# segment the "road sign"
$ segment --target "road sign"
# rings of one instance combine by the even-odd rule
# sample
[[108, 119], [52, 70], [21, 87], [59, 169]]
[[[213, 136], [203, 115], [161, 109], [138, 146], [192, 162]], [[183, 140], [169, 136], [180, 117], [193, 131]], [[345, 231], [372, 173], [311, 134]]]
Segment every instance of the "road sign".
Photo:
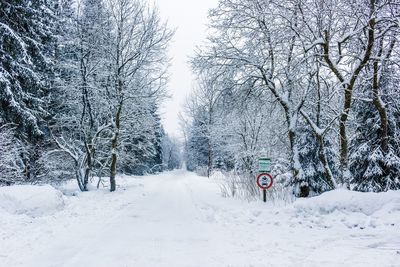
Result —
[[271, 160], [270, 158], [262, 157], [260, 158], [259, 159], [259, 172], [262, 173], [266, 172], [270, 172], [271, 170], [270, 171]]
[[268, 189], [272, 186], [273, 182], [273, 180], [272, 176], [268, 173], [263, 173], [259, 174], [256, 181], [258, 186], [262, 189], [264, 190]]

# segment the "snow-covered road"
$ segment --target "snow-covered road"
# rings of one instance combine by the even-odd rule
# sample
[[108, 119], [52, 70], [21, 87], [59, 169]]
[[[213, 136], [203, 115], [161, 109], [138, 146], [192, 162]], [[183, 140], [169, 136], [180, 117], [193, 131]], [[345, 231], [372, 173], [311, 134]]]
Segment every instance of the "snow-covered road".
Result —
[[0, 212], [0, 221], [2, 228], [0, 232], [0, 266], [36, 266], [40, 267], [55, 266], [168, 266], [172, 267], [179, 266], [313, 266], [400, 266], [400, 239], [399, 224], [381, 225], [374, 227], [349, 227], [342, 223], [319, 217], [308, 218], [295, 213], [287, 208], [280, 208], [260, 203], [250, 203], [220, 197], [219, 188], [213, 181], [184, 171], [175, 171], [156, 176], [149, 176], [140, 178], [120, 177], [118, 192], [110, 193], [104, 189], [67, 197], [64, 209], [51, 215], [34, 218], [24, 215], [8, 215]]

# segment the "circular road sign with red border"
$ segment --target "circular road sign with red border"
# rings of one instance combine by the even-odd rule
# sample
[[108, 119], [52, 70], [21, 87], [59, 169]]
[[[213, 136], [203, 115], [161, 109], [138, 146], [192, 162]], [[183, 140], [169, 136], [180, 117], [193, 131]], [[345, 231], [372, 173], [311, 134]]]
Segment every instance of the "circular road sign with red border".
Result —
[[273, 176], [268, 173], [262, 173], [257, 176], [257, 180], [256, 180], [258, 187], [260, 187], [262, 189], [269, 189], [273, 184]]

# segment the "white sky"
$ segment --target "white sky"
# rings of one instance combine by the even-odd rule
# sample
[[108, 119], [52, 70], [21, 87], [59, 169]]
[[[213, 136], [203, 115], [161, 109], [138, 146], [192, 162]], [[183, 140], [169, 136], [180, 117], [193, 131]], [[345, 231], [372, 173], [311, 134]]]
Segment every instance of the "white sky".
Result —
[[161, 114], [165, 130], [170, 135], [178, 137], [182, 136], [179, 126], [178, 113], [182, 111], [183, 104], [192, 87], [194, 77], [189, 64], [189, 57], [194, 55], [195, 47], [203, 43], [206, 37], [206, 29], [208, 10], [217, 6], [218, 0], [154, 0], [159, 8], [161, 17], [165, 20], [168, 20], [169, 27], [176, 28], [176, 33], [170, 45], [169, 54], [172, 59], [170, 71], [170, 79], [168, 87], [169, 94], [173, 96], [162, 105]]

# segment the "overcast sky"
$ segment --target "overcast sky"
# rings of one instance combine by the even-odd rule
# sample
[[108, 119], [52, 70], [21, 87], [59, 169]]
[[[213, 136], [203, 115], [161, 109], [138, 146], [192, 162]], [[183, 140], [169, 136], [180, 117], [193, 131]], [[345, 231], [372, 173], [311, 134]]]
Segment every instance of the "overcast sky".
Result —
[[173, 97], [165, 102], [161, 110], [164, 128], [170, 135], [177, 136], [181, 136], [178, 118], [178, 113], [182, 111], [182, 106], [193, 85], [193, 76], [188, 61], [190, 56], [193, 56], [195, 47], [205, 41], [206, 35], [207, 14], [209, 9], [217, 6], [218, 0], [154, 0], [159, 8], [161, 17], [169, 22], [169, 27], [176, 28], [176, 32], [171, 44], [169, 54], [172, 59], [172, 65], [170, 69], [170, 79], [168, 87], [169, 92]]

